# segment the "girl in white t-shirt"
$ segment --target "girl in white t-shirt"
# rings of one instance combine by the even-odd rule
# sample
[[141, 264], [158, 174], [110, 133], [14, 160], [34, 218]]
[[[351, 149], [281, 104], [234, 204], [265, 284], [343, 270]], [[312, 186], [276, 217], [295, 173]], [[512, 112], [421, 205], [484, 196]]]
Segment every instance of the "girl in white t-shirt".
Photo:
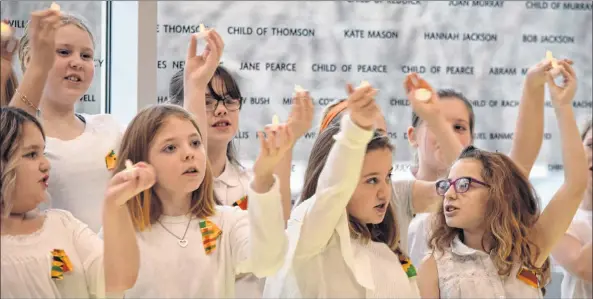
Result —
[[329, 126], [321, 131], [314, 144], [306, 173], [301, 203], [295, 207], [288, 222], [289, 250], [283, 269], [275, 276], [267, 279], [264, 296], [272, 298], [333, 298], [337, 297], [360, 298], [370, 297], [387, 298], [401, 297], [406, 298], [419, 297], [415, 281], [415, 271], [400, 249], [396, 210], [409, 208], [396, 206], [401, 202], [391, 202], [391, 162], [393, 149], [385, 135], [372, 132], [379, 109], [374, 99], [376, 92], [370, 85], [351, 92], [347, 102], [349, 112], [342, 116], [340, 126]]
[[435, 216], [435, 222], [429, 238], [433, 253], [420, 265], [418, 283], [422, 298], [542, 298], [541, 289], [549, 282], [550, 272], [549, 254], [570, 223], [586, 187], [588, 174], [585, 156], [574, 117], [572, 102], [577, 85], [574, 72], [568, 63], [561, 61], [562, 71], [565, 81], [564, 87], [557, 86], [551, 76], [546, 72], [551, 97], [560, 130], [565, 176], [565, 181], [540, 215], [539, 200], [523, 168], [504, 154], [486, 152], [470, 146], [464, 150], [449, 172], [448, 178], [437, 182], [436, 189], [444, 200], [439, 212]]
[[[287, 242], [284, 232], [282, 210], [278, 180], [273, 174], [273, 169], [289, 146], [286, 126], [281, 126], [266, 138], [261, 135], [262, 149], [254, 167], [254, 176], [249, 185], [250, 207], [246, 212], [237, 207], [217, 206], [213, 188], [213, 179], [207, 159], [202, 131], [189, 113], [174, 105], [159, 105], [143, 109], [131, 122], [122, 141], [121, 158], [115, 175], [107, 191], [105, 215], [121, 215], [117, 222], [112, 222], [109, 218], [104, 219], [104, 237], [107, 255], [119, 256], [117, 273], [107, 273], [107, 279], [113, 274], [126, 277], [137, 277], [134, 287], [126, 292], [126, 298], [218, 298], [235, 296], [235, 277], [243, 273], [252, 273], [261, 278], [275, 273], [282, 265]], [[125, 169], [123, 160], [142, 161], [129, 171]], [[127, 202], [127, 206], [118, 204]]]
[[[104, 274], [103, 243], [99, 237], [82, 222], [74, 217], [71, 213], [63, 210], [50, 209], [40, 213], [37, 206], [46, 199], [46, 188], [51, 184], [50, 163], [44, 155], [45, 136], [41, 125], [35, 117], [18, 108], [5, 107], [0, 109], [1, 162], [1, 187], [0, 218], [1, 240], [0, 292], [2, 298], [97, 298], [104, 297], [106, 293]], [[128, 288], [134, 284], [119, 283], [107, 285], [107, 292], [118, 292], [117, 286]], [[104, 265], [114, 265], [107, 258]]]
[[[34, 115], [38, 114], [47, 135], [46, 155], [52, 164], [52, 183], [48, 189], [51, 199], [50, 206], [67, 210], [87, 224], [95, 232], [101, 227], [100, 214], [103, 192], [111, 175], [117, 156], [116, 150], [120, 142], [122, 129], [113, 116], [105, 114], [97, 115], [81, 114], [75, 113], [75, 106], [88, 90], [93, 80], [95, 71], [94, 60], [95, 42], [89, 27], [79, 18], [61, 11], [57, 28], [54, 34], [32, 30], [32, 23], [27, 26], [20, 41], [18, 52], [22, 70], [25, 76], [11, 103]], [[53, 38], [53, 46], [34, 53], [32, 44], [40, 37], [46, 40]], [[35, 58], [42, 54], [45, 59], [42, 66]]]
[[593, 233], [592, 229], [593, 221], [592, 213], [593, 205], [593, 186], [592, 181], [593, 173], [593, 141], [591, 119], [586, 124], [581, 137], [586, 154], [589, 170], [587, 190], [585, 193], [580, 205], [570, 226], [554, 250], [553, 257], [564, 269], [564, 276], [561, 287], [561, 292], [562, 298], [593, 298], [592, 269], [592, 237]]
[[[228, 70], [219, 65], [207, 86], [205, 106], [207, 122], [208, 140], [208, 159], [213, 169], [214, 181], [214, 192], [223, 205], [237, 206], [245, 210], [248, 206], [248, 184], [251, 178], [251, 173], [240, 164], [233, 139], [237, 134], [239, 127], [239, 113], [242, 107], [242, 96], [237, 83]], [[313, 106], [311, 98], [308, 92], [297, 92], [293, 100], [293, 106], [287, 123], [291, 128], [294, 135], [292, 146], [310, 129], [313, 116]], [[292, 154], [292, 148], [284, 157], [274, 173], [279, 177], [285, 221], [289, 217], [292, 206], [290, 185]], [[261, 298], [264, 282], [248, 273], [237, 278], [236, 291], [237, 295], [246, 298]], [[171, 103], [184, 106], [184, 86], [183, 82], [184, 70], [180, 70], [171, 78], [169, 96]], [[256, 136], [244, 136], [241, 138], [253, 138]]]
[[[105, 206], [105, 215], [120, 215], [120, 219], [104, 218], [104, 237], [107, 254], [119, 257], [118, 271], [106, 276], [131, 277], [137, 282], [125, 295], [130, 298], [153, 297], [174, 298], [235, 297], [235, 276], [250, 272], [261, 278], [275, 273], [282, 265], [287, 242], [285, 235], [278, 179], [273, 176], [273, 170], [290, 147], [292, 135], [286, 125], [266, 129], [266, 138], [260, 133], [261, 152], [254, 166], [252, 181], [246, 186], [251, 205], [247, 212], [237, 207], [219, 206], [213, 190], [213, 177], [207, 157], [208, 135], [205, 113], [205, 90], [219, 62], [224, 44], [217, 32], [210, 30], [207, 37], [208, 49], [203, 55], [196, 55], [197, 39], [192, 35], [185, 70], [185, 107], [197, 107], [193, 115], [175, 105], [159, 105], [142, 110], [131, 122], [122, 141], [121, 154], [115, 175], [107, 192], [110, 204]], [[124, 171], [126, 160], [139, 162], [136, 168]], [[129, 212], [121, 204], [126, 201]]]

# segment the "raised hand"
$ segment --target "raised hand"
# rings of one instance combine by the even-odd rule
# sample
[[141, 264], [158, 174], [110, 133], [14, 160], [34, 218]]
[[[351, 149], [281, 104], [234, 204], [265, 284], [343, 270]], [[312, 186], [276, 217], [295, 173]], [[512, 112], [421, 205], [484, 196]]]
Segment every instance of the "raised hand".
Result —
[[[440, 114], [439, 102], [440, 100], [437, 93], [428, 82], [415, 73], [407, 74], [404, 84], [404, 88], [406, 91], [408, 100], [409, 100], [415, 113], [423, 120], [430, 120], [439, 116]], [[425, 99], [419, 98], [419, 94], [417, 91], [421, 89], [430, 92], [430, 96]]]
[[577, 87], [577, 82], [576, 75], [570, 61], [563, 60], [558, 62], [564, 80], [562, 86], [557, 85], [554, 80], [554, 77], [549, 73], [551, 72], [546, 72], [546, 77], [550, 94], [552, 104], [556, 108], [566, 105], [571, 105], [575, 95]]
[[49, 71], [53, 66], [55, 58], [55, 35], [56, 31], [62, 24], [60, 11], [49, 9], [40, 11], [36, 11], [31, 14], [31, 20], [28, 26], [30, 41], [30, 52], [29, 50], [30, 60], [29, 65], [42, 68], [44, 70]]
[[351, 85], [347, 85], [347, 89], [350, 94], [347, 100], [347, 105], [351, 120], [358, 126], [364, 129], [369, 130], [373, 129], [377, 115], [381, 112], [375, 100], [375, 96], [378, 91], [369, 85], [364, 85], [354, 89]]
[[293, 134], [293, 138], [292, 142], [293, 144], [307, 132], [309, 131], [312, 126], [312, 122], [314, 113], [314, 108], [313, 104], [312, 99], [308, 91], [297, 91], [293, 99], [293, 103], [292, 107], [287, 123]]
[[143, 191], [153, 186], [156, 181], [156, 174], [154, 168], [150, 165], [144, 162], [140, 162], [135, 165], [117, 173], [113, 176], [108, 185], [105, 195], [106, 200], [113, 201], [117, 206], [125, 205], [127, 201], [128, 201]]
[[[549, 59], [545, 58], [536, 64], [530, 67], [527, 72], [525, 82], [527, 87], [534, 88], [543, 87], [547, 81], [546, 73], [552, 70], [552, 63]], [[574, 63], [568, 59], [564, 59], [560, 61], [559, 60], [558, 64], [563, 61], [571, 65]]]
[[259, 178], [270, 177], [273, 175], [275, 168], [287, 151], [292, 147], [293, 135], [291, 128], [286, 124], [281, 124], [274, 127], [269, 125], [265, 127], [265, 136], [263, 132], [258, 132], [258, 137], [260, 144], [260, 151], [253, 168], [254, 176]]
[[213, 29], [208, 29], [205, 38], [207, 42], [206, 48], [201, 55], [197, 55], [197, 42], [199, 37], [195, 35], [191, 35], [190, 43], [185, 63], [184, 76], [185, 82], [205, 88], [212, 77], [219, 64], [224, 48], [224, 43], [220, 35]]

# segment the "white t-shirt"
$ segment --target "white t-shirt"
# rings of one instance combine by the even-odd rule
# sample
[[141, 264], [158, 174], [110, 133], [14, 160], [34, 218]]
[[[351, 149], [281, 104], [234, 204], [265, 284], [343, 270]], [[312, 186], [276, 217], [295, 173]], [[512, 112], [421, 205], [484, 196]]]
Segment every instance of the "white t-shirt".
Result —
[[[190, 218], [186, 216], [172, 217], [163, 215], [160, 220], [163, 226], [158, 223], [153, 224], [150, 230], [136, 233], [140, 254], [140, 268], [135, 286], [126, 292], [126, 298], [245, 298], [239, 294], [235, 294], [235, 278], [242, 273], [253, 273], [259, 277], [263, 277], [274, 274], [282, 265], [287, 246], [287, 241], [284, 231], [284, 221], [278, 181], [277, 179], [269, 192], [260, 194], [248, 189], [250, 204], [248, 211], [244, 211], [237, 207], [216, 206], [216, 214], [208, 219], [223, 232], [216, 240], [216, 247], [210, 254], [206, 254], [199, 222], [204, 219]], [[187, 228], [186, 247], [179, 246], [178, 238], [182, 238]]]
[[[580, 241], [582, 245], [584, 245], [592, 241], [593, 214], [591, 210], [578, 209], [573, 219], [573, 220], [566, 233]], [[564, 270], [564, 276], [561, 287], [562, 298], [593, 298], [592, 284], [586, 282], [574, 276], [569, 272]]]
[[408, 237], [408, 243], [410, 255], [413, 264], [418, 265], [420, 264], [426, 255], [430, 253], [427, 242], [429, 235], [429, 230], [434, 213], [418, 213], [411, 221], [409, 226]]
[[66, 141], [54, 138], [48, 137], [46, 143], [46, 154], [51, 164], [48, 185], [48, 192], [50, 196], [50, 207], [69, 211], [78, 219], [89, 226], [93, 231], [97, 232], [101, 226], [102, 212], [105, 189], [113, 173], [107, 169], [106, 157], [111, 151], [118, 152], [122, 136], [122, 129], [113, 116], [108, 114], [94, 115], [83, 114], [86, 123], [84, 131], [81, 135], [74, 139]]
[[[248, 186], [251, 176], [247, 170], [241, 169], [239, 166], [233, 165], [227, 158], [224, 171], [214, 180], [214, 192], [223, 205], [231, 206], [236, 202], [240, 200], [247, 195]], [[243, 274], [237, 277], [235, 287], [235, 292], [237, 297], [246, 298], [261, 298], [262, 296], [265, 280], [263, 279], [259, 279], [251, 274]]]
[[214, 191], [217, 197], [222, 203], [224, 205], [231, 205], [245, 196], [247, 193], [248, 186], [251, 176], [249, 172], [233, 164], [227, 159], [226, 162], [224, 171], [219, 176], [214, 179]]
[[[101, 297], [105, 296], [105, 289], [103, 259], [103, 241], [83, 223], [74, 217], [69, 211], [51, 209], [44, 212], [46, 216], [42, 228], [33, 234], [16, 236], [2, 235], [1, 240], [0, 294], [2, 298], [78, 298]], [[62, 249], [71, 261], [73, 268], [71, 272], [63, 273], [63, 280], [56, 280], [51, 278], [51, 268], [53, 257], [51, 253], [53, 249]]]

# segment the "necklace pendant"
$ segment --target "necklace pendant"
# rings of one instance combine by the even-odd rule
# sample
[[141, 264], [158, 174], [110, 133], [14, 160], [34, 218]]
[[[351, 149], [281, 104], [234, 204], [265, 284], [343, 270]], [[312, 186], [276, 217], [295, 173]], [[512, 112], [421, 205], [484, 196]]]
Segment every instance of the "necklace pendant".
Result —
[[185, 239], [182, 239], [178, 240], [178, 242], [179, 246], [184, 248], [188, 245], [188, 241]]

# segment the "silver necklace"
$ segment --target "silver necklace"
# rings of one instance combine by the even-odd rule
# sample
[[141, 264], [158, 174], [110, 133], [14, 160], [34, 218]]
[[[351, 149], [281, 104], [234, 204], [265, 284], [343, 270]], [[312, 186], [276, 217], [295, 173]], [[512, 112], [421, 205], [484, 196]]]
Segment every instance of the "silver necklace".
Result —
[[184, 233], [182, 237], [180, 238], [175, 234], [168, 229], [158, 220], [157, 221], [167, 232], [173, 236], [178, 239], [178, 245], [183, 248], [184, 248], [188, 245], [188, 241], [185, 238], [191, 222], [193, 217], [190, 217]]

